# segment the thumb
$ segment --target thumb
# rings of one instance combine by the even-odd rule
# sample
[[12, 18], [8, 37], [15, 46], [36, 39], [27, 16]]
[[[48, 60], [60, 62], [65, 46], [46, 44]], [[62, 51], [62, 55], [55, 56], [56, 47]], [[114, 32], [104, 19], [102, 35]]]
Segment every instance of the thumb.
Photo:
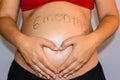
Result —
[[63, 50], [70, 46], [74, 44], [74, 40], [71, 38], [64, 40], [61, 45], [60, 50]]
[[44, 40], [42, 45], [45, 47], [49, 48], [53, 50], [58, 50], [57, 46], [54, 44], [55, 43], [49, 40], [45, 39]]

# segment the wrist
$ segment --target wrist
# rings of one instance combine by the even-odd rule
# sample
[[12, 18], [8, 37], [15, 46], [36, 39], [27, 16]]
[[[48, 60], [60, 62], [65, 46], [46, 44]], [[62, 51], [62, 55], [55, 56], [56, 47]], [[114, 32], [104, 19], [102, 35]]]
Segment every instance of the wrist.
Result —
[[16, 36], [18, 36], [16, 40], [15, 45], [17, 49], [20, 49], [23, 44], [24, 44], [25, 40], [27, 37], [27, 36], [22, 33], [20, 33]]
[[102, 42], [99, 36], [100, 35], [98, 35], [94, 32], [93, 32], [88, 35], [88, 36], [91, 41], [94, 47], [95, 46], [96, 48], [99, 47]]

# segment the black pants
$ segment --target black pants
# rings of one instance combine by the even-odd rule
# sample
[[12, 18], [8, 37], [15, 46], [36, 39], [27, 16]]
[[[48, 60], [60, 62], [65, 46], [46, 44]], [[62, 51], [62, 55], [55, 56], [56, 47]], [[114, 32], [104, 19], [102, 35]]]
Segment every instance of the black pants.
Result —
[[[18, 64], [14, 61], [13, 61], [8, 74], [8, 79], [6, 80], [45, 80], [41, 78], [40, 78], [29, 72], [23, 68]], [[98, 63], [97, 66], [96, 66], [92, 69], [83, 75], [75, 78], [71, 80], [106, 80], [104, 75], [103, 70], [100, 63]]]

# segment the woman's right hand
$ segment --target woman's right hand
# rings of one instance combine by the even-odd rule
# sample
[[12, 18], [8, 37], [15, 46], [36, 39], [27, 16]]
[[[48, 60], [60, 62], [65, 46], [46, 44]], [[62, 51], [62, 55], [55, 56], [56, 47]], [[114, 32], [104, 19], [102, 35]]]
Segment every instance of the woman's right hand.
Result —
[[43, 49], [43, 47], [47, 47], [53, 50], [57, 50], [57, 48], [55, 44], [51, 41], [48, 40], [44, 38], [38, 37], [25, 36], [20, 43], [19, 47], [20, 45], [19, 49], [18, 49], [28, 65], [36, 72], [38, 76], [42, 77], [43, 76], [47, 78], [48, 80], [50, 77], [55, 78], [55, 74], [57, 71], [57, 70], [49, 61], [45, 55], [45, 53]]

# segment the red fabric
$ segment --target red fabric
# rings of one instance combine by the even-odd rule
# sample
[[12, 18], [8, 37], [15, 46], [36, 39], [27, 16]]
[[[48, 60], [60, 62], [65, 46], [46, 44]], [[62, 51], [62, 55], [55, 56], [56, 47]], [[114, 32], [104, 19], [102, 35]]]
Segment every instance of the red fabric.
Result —
[[85, 7], [89, 9], [93, 9], [94, 7], [94, 0], [21, 0], [21, 2], [20, 6], [22, 10], [23, 11], [30, 10], [38, 7], [46, 3], [56, 1], [65, 1], [70, 2], [77, 5]]

